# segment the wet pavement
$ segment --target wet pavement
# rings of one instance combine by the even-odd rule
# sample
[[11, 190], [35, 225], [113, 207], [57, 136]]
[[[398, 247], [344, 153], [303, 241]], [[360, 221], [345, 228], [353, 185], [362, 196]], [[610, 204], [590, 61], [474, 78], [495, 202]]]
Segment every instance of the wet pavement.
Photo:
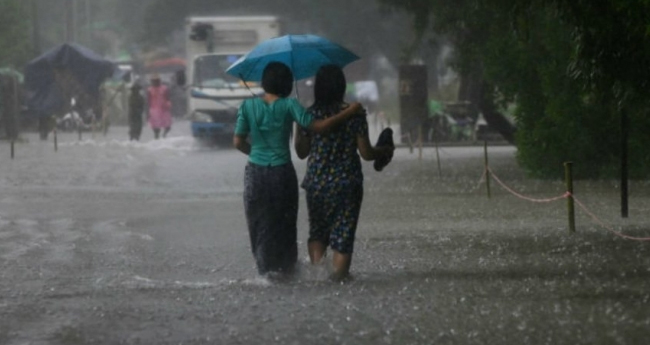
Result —
[[[146, 129], [142, 143], [128, 142], [126, 128], [112, 127], [107, 137], [60, 133], [57, 153], [51, 141], [41, 142], [34, 133], [25, 133], [26, 142], [16, 144], [16, 158], [11, 160], [7, 142], [0, 145], [0, 344], [487, 344], [645, 344], [650, 331], [650, 243], [626, 240], [615, 236], [578, 209], [576, 213], [577, 233], [568, 233], [566, 200], [536, 204], [514, 197], [492, 182], [492, 196], [488, 199], [482, 182], [483, 147], [441, 147], [439, 172], [434, 148], [425, 148], [422, 159], [405, 148], [398, 149], [392, 163], [381, 174], [372, 170], [372, 163], [364, 163], [365, 193], [352, 269], [353, 279], [343, 285], [327, 281], [328, 265], [313, 267], [306, 262], [307, 220], [303, 194], [299, 219], [300, 267], [293, 279], [274, 283], [257, 276], [249, 248], [242, 200], [244, 156], [232, 149], [200, 146], [190, 137], [187, 122], [176, 123], [169, 139], [155, 141]], [[616, 181], [575, 181], [575, 195], [606, 223], [630, 235], [650, 236], [650, 182], [631, 181], [630, 218], [620, 219], [620, 198]], [[490, 147], [490, 165], [499, 178], [523, 194], [539, 199], [564, 194], [564, 182], [529, 179], [515, 164], [516, 149], [508, 146]], [[300, 179], [304, 174], [305, 162], [294, 158]]]

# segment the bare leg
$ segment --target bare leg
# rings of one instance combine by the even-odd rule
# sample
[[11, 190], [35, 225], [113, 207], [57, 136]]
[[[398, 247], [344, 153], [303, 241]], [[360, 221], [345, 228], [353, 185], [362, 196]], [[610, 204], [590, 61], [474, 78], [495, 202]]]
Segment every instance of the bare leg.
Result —
[[319, 264], [325, 255], [326, 249], [326, 245], [319, 241], [309, 241], [308, 244], [308, 249], [310, 260], [312, 264]]
[[331, 279], [337, 281], [341, 281], [348, 277], [351, 264], [352, 254], [344, 254], [337, 251], [333, 249], [333, 260], [334, 272], [331, 276]]

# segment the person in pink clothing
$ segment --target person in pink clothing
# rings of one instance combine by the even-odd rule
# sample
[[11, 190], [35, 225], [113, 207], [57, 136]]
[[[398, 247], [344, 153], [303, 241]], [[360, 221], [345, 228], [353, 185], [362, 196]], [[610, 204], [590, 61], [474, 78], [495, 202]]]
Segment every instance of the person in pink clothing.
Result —
[[171, 110], [171, 104], [169, 90], [166, 86], [162, 84], [159, 75], [154, 75], [151, 80], [151, 86], [147, 89], [148, 109], [148, 121], [154, 133], [155, 139], [158, 139], [162, 129], [162, 138], [166, 137], [171, 128], [172, 121]]

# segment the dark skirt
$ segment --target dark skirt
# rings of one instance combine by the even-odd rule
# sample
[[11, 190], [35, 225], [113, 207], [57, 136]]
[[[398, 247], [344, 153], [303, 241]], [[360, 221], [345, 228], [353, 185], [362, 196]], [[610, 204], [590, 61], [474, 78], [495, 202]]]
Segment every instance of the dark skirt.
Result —
[[248, 163], [245, 169], [244, 194], [245, 211], [249, 232], [252, 252], [256, 262], [259, 273], [264, 274], [271, 271], [288, 271], [292, 270], [297, 260], [297, 225], [298, 203], [298, 185], [296, 173], [292, 163], [279, 166], [264, 166]]

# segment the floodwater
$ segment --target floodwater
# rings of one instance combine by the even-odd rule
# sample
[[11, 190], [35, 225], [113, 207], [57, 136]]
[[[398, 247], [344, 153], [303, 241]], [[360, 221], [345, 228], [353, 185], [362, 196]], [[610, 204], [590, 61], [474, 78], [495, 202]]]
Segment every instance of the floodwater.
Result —
[[[329, 265], [313, 267], [307, 263], [306, 244], [307, 222], [303, 195], [299, 219], [300, 265], [296, 276], [287, 281], [272, 282], [257, 276], [249, 246], [242, 200], [244, 156], [229, 148], [201, 147], [190, 137], [187, 122], [176, 122], [169, 139], [154, 141], [146, 128], [142, 143], [128, 142], [126, 127], [112, 127], [107, 137], [59, 133], [57, 153], [51, 141], [41, 142], [33, 132], [24, 134], [26, 141], [16, 144], [15, 159], [11, 161], [8, 143], [0, 145], [0, 344], [508, 344], [646, 344], [650, 330], [650, 243], [620, 239], [578, 208], [576, 212], [577, 233], [568, 232], [566, 199], [536, 204], [511, 195], [491, 180], [491, 198], [482, 179], [483, 147], [442, 147], [439, 171], [434, 148], [425, 148], [421, 156], [405, 147], [397, 149], [393, 162], [380, 174], [364, 162], [365, 194], [352, 269], [353, 279], [341, 285], [327, 281]], [[619, 218], [619, 194], [616, 181], [575, 181], [575, 195], [611, 229], [635, 236], [650, 236], [650, 184], [644, 180], [631, 182], [630, 218]], [[530, 180], [515, 164], [516, 149], [508, 146], [490, 147], [490, 166], [502, 181], [520, 193], [539, 199], [564, 194], [563, 181]], [[304, 174], [305, 162], [294, 158], [300, 179]]]

